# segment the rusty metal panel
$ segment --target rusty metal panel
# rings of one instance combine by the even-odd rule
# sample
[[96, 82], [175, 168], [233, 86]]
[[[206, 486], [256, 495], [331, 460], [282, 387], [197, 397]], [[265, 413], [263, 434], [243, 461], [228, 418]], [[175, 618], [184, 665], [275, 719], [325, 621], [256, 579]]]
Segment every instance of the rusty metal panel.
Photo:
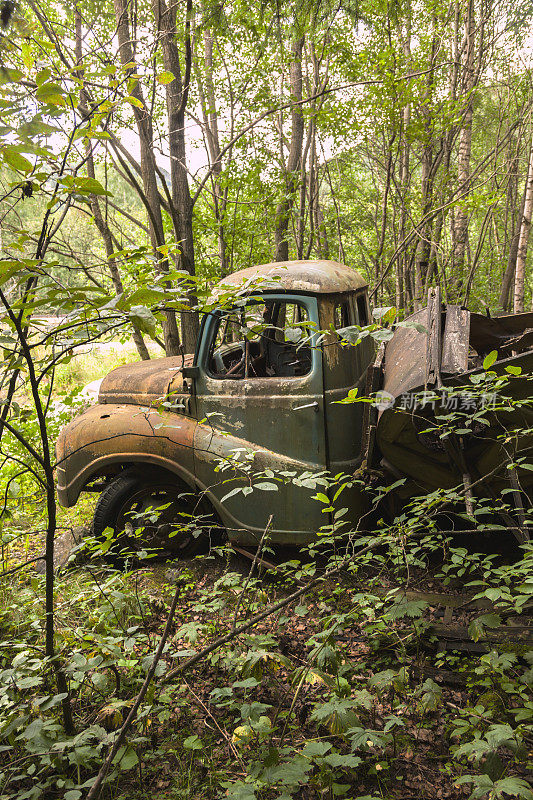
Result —
[[99, 404], [88, 409], [69, 423], [61, 432], [56, 445], [58, 484], [58, 495], [61, 505], [70, 506], [75, 504], [84, 485], [96, 475], [105, 474], [112, 466], [138, 463], [157, 465], [177, 474], [190, 485], [194, 486], [194, 465], [193, 440], [196, 420], [171, 412], [160, 412], [155, 409], [129, 405]]
[[443, 340], [441, 370], [442, 374], [464, 372], [468, 369], [468, 361], [470, 330], [470, 312], [458, 306], [449, 305], [446, 310], [446, 317]]
[[183, 387], [183, 380], [181, 374], [182, 365], [190, 366], [194, 357], [189, 355], [184, 359], [180, 356], [156, 359], [126, 364], [111, 371], [104, 379], [100, 387], [99, 398], [99, 403], [125, 403], [144, 406], [161, 402], [168, 394], [171, 389], [173, 393], [179, 393]]
[[470, 344], [480, 355], [493, 350], [504, 351], [509, 350], [524, 351], [532, 348], [530, 331], [533, 327], [533, 312], [520, 314], [505, 315], [493, 318], [475, 313], [471, 314], [470, 331]]
[[397, 330], [392, 338], [387, 344], [385, 349], [383, 390], [395, 397], [425, 385], [427, 370], [428, 309], [425, 308], [407, 318], [406, 322], [410, 322], [422, 326], [424, 330], [418, 330], [413, 327], [402, 327]]

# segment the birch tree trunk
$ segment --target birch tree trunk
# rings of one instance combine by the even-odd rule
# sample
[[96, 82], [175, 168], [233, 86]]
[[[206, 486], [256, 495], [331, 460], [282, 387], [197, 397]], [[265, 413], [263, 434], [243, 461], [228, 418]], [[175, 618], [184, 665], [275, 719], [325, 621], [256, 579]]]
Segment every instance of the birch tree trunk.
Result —
[[[425, 134], [421, 159], [421, 174], [420, 178], [421, 194], [421, 219], [426, 219], [430, 213], [433, 197], [433, 180], [434, 148], [430, 102], [433, 92], [434, 75], [433, 70], [438, 49], [437, 32], [437, 19], [434, 13], [432, 23], [432, 38], [430, 54], [430, 70], [426, 79], [426, 88], [419, 112], [423, 120]], [[415, 266], [415, 290], [414, 307], [416, 311], [423, 302], [428, 286], [428, 277], [431, 248], [432, 222], [428, 220], [420, 227]]]
[[290, 71], [290, 93], [291, 101], [300, 105], [293, 105], [291, 112], [291, 135], [289, 151], [286, 167], [286, 180], [285, 197], [278, 205], [276, 211], [275, 244], [275, 261], [286, 261], [289, 257], [288, 231], [290, 215], [293, 208], [301, 164], [304, 132], [304, 122], [301, 105], [302, 95], [302, 52], [305, 38], [297, 36], [292, 41], [292, 59]]
[[529, 159], [524, 196], [524, 205], [520, 228], [520, 233], [516, 261], [514, 288], [514, 300], [513, 307], [514, 313], [520, 313], [525, 311], [525, 286], [526, 264], [533, 206], [533, 136], [530, 145]]
[[[460, 132], [457, 159], [457, 179], [461, 194], [461, 200], [455, 211], [452, 227], [452, 259], [453, 281], [457, 288], [458, 294], [462, 287], [468, 248], [468, 227], [469, 213], [464, 204], [470, 191], [469, 185], [472, 139], [473, 104], [476, 81], [475, 21], [474, 0], [467, 0], [465, 16], [465, 35], [461, 47], [462, 53], [455, 56], [462, 61], [463, 77], [463, 93], [465, 97], [465, 104]], [[482, 47], [481, 40], [478, 48]]]
[[[408, 196], [410, 180], [410, 152], [409, 131], [411, 120], [411, 102], [407, 101], [402, 109], [402, 122], [400, 142], [399, 167], [400, 202], [399, 235], [400, 242], [404, 242], [406, 235], [406, 224], [408, 216]], [[408, 270], [409, 266], [407, 247], [403, 247], [398, 259], [396, 279], [396, 305], [398, 309], [404, 308], [409, 302], [408, 297], [413, 298], [410, 290]], [[402, 30], [403, 46], [403, 52], [409, 65], [411, 58], [411, 9], [409, 4], [406, 10], [406, 20]]]

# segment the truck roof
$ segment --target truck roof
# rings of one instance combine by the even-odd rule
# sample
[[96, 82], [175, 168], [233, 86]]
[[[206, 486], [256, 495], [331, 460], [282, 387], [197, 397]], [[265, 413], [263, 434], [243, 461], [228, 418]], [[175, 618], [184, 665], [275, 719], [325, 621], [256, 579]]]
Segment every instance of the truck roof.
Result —
[[245, 290], [256, 291], [263, 291], [268, 289], [317, 294], [334, 294], [359, 290], [365, 288], [368, 284], [361, 274], [353, 268], [332, 260], [294, 260], [296, 261], [276, 262], [253, 266], [233, 273], [227, 276], [218, 284], [217, 289], [238, 286]]

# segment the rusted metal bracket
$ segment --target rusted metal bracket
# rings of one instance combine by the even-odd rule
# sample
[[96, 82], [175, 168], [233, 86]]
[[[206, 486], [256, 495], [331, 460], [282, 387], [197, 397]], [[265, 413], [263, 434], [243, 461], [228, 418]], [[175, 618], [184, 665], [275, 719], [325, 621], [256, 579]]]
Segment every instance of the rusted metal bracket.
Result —
[[[377, 422], [377, 408], [370, 403], [365, 403], [363, 412], [360, 463], [370, 470], [373, 466], [372, 462]], [[385, 351], [385, 346], [383, 343], [379, 348], [375, 360], [368, 369], [365, 391], [366, 397], [370, 397], [381, 388], [383, 379], [383, 362]]]
[[428, 319], [428, 341], [425, 382], [426, 386], [437, 386], [439, 389], [442, 385], [441, 378], [441, 355], [442, 343], [441, 320], [442, 316], [440, 288], [430, 289], [428, 296], [428, 305], [427, 309]]

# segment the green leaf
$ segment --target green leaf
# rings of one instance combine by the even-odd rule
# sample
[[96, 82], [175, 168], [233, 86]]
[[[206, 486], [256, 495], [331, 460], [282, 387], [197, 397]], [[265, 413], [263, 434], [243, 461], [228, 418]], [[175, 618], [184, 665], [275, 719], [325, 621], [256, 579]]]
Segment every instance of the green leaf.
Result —
[[495, 587], [493, 588], [488, 588], [484, 593], [487, 598], [491, 601], [494, 602], [499, 599], [502, 595], [501, 589]]
[[132, 96], [127, 96], [123, 99], [132, 105], [141, 109], [144, 110], [144, 106], [142, 102], [139, 99]]
[[250, 784], [243, 781], [238, 781], [232, 784], [228, 782], [221, 783], [226, 790], [226, 795], [229, 800], [256, 800], [257, 796], [253, 785]]
[[227, 500], [239, 493], [242, 493], [243, 490], [242, 487], [236, 487], [229, 492], [222, 498], [220, 502], [223, 503]]
[[122, 746], [113, 759], [113, 763], [119, 766], [122, 771], [125, 771], [130, 769], [137, 765], [139, 761], [137, 754], [134, 749], [127, 746]]
[[390, 340], [394, 336], [394, 332], [390, 329], [384, 328], [369, 332], [371, 337], [378, 342], [385, 342]]
[[[478, 620], [481, 624], [490, 628], [498, 628], [501, 624], [501, 618], [498, 614], [492, 613], [487, 613], [480, 616]], [[484, 593], [488, 596], [488, 592]]]
[[316, 704], [310, 717], [311, 720], [326, 726], [332, 735], [337, 735], [357, 725], [358, 719], [353, 710], [355, 704], [352, 699], [342, 699], [338, 698], [322, 704]]
[[61, 86], [55, 83], [44, 83], [38, 87], [36, 93], [37, 98], [51, 105], [65, 105], [65, 100]]
[[18, 82], [23, 78], [23, 73], [17, 69], [7, 68], [2, 66], [0, 69], [0, 85], [8, 83]]
[[507, 777], [494, 782], [494, 790], [498, 793], [493, 796], [500, 797], [502, 792], [508, 795], [521, 798], [521, 800], [533, 800], [533, 793], [529, 784], [522, 779], [513, 777]]
[[51, 72], [48, 68], [44, 68], [38, 72], [36, 76], [36, 80], [37, 86], [40, 86], [47, 82], [51, 75]]
[[175, 78], [174, 74], [169, 71], [165, 71], [157, 76], [157, 81], [159, 84], [166, 85], [171, 83]]
[[190, 750], [194, 751], [195, 750], [199, 750], [203, 749], [203, 744], [200, 738], [196, 735], [193, 735], [186, 738], [183, 743], [184, 748]]
[[498, 357], [498, 353], [496, 350], [492, 350], [484, 359], [483, 364], [483, 369], [487, 370], [497, 361]]
[[377, 307], [373, 309], [372, 313], [373, 319], [380, 319], [386, 321], [390, 321], [395, 318], [396, 312], [396, 308], [392, 306], [390, 307]]
[[75, 179], [75, 184], [78, 189], [79, 190], [85, 193], [99, 195], [104, 195], [109, 194], [98, 180], [92, 178], [86, 177], [79, 177]]
[[0, 263], [0, 286], [1, 286], [17, 273], [19, 270], [23, 270], [23, 266], [20, 262], [6, 260], [2, 260]]
[[302, 755], [306, 757], [311, 759], [325, 756], [332, 747], [331, 743], [322, 741], [308, 741], [305, 745], [302, 751]]
[[26, 174], [31, 171], [32, 167], [31, 162], [12, 147], [5, 147], [2, 151], [4, 160], [9, 166], [18, 171]]
[[468, 627], [468, 632], [472, 640], [475, 642], [479, 641], [482, 637], [484, 633], [484, 628], [482, 623], [479, 618], [472, 621]]
[[512, 375], [517, 376], [521, 375], [522, 373], [522, 368], [523, 367], [510, 365], [505, 367], [506, 372], [507, 372]]
[[274, 483], [270, 482], [261, 482], [253, 485], [255, 489], [259, 489], [263, 491], [277, 491], [278, 489], [278, 485]]
[[264, 777], [268, 780], [273, 782], [279, 782], [283, 785], [288, 786], [296, 786], [301, 783], [307, 782], [307, 776], [312, 766], [311, 761], [299, 755], [286, 762], [265, 770]]
[[154, 337], [156, 333], [156, 319], [150, 310], [144, 306], [139, 305], [134, 307], [133, 306], [129, 315], [131, 322], [137, 326], [142, 331]]
[[351, 768], [349, 769], [357, 768], [362, 763], [362, 759], [360, 757], [349, 754], [345, 755], [338, 753], [333, 753], [326, 756], [325, 759], [326, 763], [333, 768]]
[[147, 305], [153, 303], [160, 303], [165, 296], [165, 291], [163, 288], [153, 287], [140, 287], [128, 296], [123, 296], [118, 306], [120, 308], [125, 308], [138, 304]]
[[318, 500], [323, 503], [327, 504], [329, 506], [331, 501], [330, 500], [327, 496], [327, 495], [321, 492], [319, 492], [312, 498]]

